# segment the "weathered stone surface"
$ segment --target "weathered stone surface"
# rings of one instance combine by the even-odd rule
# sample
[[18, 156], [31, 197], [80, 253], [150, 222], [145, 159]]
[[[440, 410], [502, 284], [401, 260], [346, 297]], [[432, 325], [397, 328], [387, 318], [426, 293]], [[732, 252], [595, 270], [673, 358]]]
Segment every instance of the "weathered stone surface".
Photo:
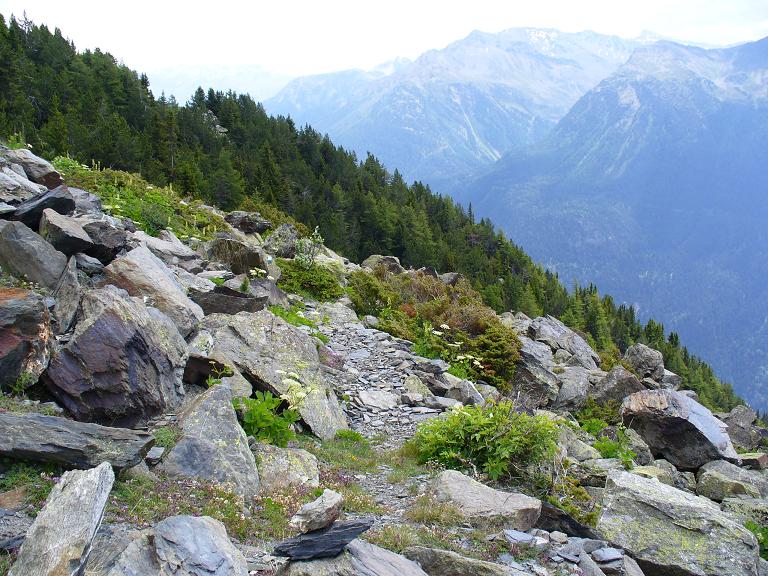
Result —
[[47, 207], [42, 213], [39, 228], [39, 234], [55, 248], [66, 255], [71, 256], [79, 252], [85, 252], [93, 246], [93, 242], [77, 220], [61, 214]]
[[644, 386], [636, 376], [619, 364], [609, 371], [608, 375], [590, 390], [590, 395], [598, 404], [605, 404], [611, 401], [620, 403], [629, 395], [645, 390]]
[[103, 214], [101, 201], [100, 197], [87, 191], [77, 188], [69, 187], [69, 193], [73, 196], [75, 203], [75, 214], [86, 215], [99, 216]]
[[13, 216], [13, 220], [20, 221], [33, 230], [37, 230], [41, 220], [44, 210], [49, 209], [60, 214], [68, 214], [75, 210], [75, 202], [73, 197], [66, 186], [62, 185], [40, 195], [25, 201], [18, 205], [16, 210]]
[[131, 234], [134, 240], [138, 241], [168, 266], [177, 265], [191, 261], [200, 260], [199, 254], [183, 243], [169, 230], [165, 230], [161, 231], [158, 237], [151, 236], [140, 230]]
[[651, 465], [634, 466], [630, 472], [644, 477], [653, 479], [654, 478], [667, 485], [675, 487], [675, 479], [673, 473], [663, 468]]
[[563, 426], [559, 437], [558, 444], [567, 453], [568, 457], [577, 461], [581, 461], [600, 458], [601, 456], [598, 450], [578, 438], [577, 434], [570, 427]]
[[107, 460], [117, 471], [129, 468], [141, 462], [154, 443], [154, 437], [150, 433], [77, 422], [63, 418], [33, 413], [25, 414], [0, 413], [0, 436], [4, 439], [0, 446], [0, 455], [6, 457], [56, 463], [68, 468], [91, 468]]
[[0, 288], [0, 391], [5, 391], [23, 375], [30, 380], [30, 384], [34, 383], [47, 366], [51, 355], [53, 339], [50, 323], [50, 314], [43, 298], [34, 292], [12, 288]]
[[293, 258], [296, 254], [296, 242], [298, 238], [298, 233], [295, 227], [291, 224], [286, 223], [281, 225], [269, 236], [264, 244], [265, 251], [279, 258]]
[[681, 386], [683, 382], [682, 377], [666, 369], [665, 368], [664, 375], [660, 382], [661, 387], [668, 389], [677, 390]]
[[75, 255], [77, 266], [82, 271], [90, 276], [101, 273], [105, 266], [96, 258], [86, 255], [88, 254], [80, 253]]
[[768, 468], [768, 454], [761, 452], [753, 452], [751, 453], [740, 453], [739, 457], [741, 461], [741, 465], [746, 468], [757, 470], [762, 470]]
[[550, 532], [559, 531], [574, 537], [597, 539], [599, 537], [593, 528], [579, 522], [561, 509], [547, 502], [542, 502], [541, 514], [535, 525], [536, 527]]
[[500, 319], [503, 324], [508, 327], [511, 328], [520, 335], [526, 334], [532, 322], [532, 319], [522, 312], [519, 311], [514, 313], [510, 312], [505, 312], [500, 315]]
[[34, 519], [21, 512], [0, 508], [0, 550], [8, 551], [17, 549], [21, 546]]
[[707, 576], [757, 576], [758, 552], [757, 541], [750, 532], [723, 514], [717, 505], [708, 500], [668, 486], [657, 481], [615, 470], [609, 474], [597, 529], [608, 540], [624, 549], [635, 558], [648, 576], [676, 575]]
[[662, 353], [647, 346], [641, 343], [637, 343], [627, 349], [624, 356], [624, 360], [631, 366], [636, 374], [641, 378], [650, 377], [659, 383], [664, 377], [665, 373]]
[[559, 393], [560, 382], [557, 377], [552, 371], [551, 351], [548, 346], [525, 337], [521, 337], [521, 348], [520, 352], [521, 358], [516, 367], [513, 384], [516, 392], [520, 394], [525, 405], [533, 407], [543, 406], [556, 400]]
[[585, 460], [572, 467], [569, 471], [583, 486], [598, 487], [603, 487], [610, 471], [619, 470], [624, 470], [624, 466], [620, 459], [616, 458], [599, 458], [591, 460]]
[[201, 325], [212, 336], [212, 344], [207, 355], [224, 363], [233, 366], [259, 389], [268, 390], [277, 395], [289, 393], [303, 396], [298, 410], [303, 420], [314, 434], [324, 439], [333, 438], [338, 430], [347, 428], [347, 422], [334, 391], [325, 379], [313, 338], [264, 309], [256, 313], [241, 313], [231, 316], [216, 314], [206, 317]]
[[405, 557], [418, 563], [425, 572], [431, 576], [509, 576], [510, 572], [507, 566], [499, 564], [466, 557], [451, 551], [418, 546], [414, 546], [406, 549], [403, 553]]
[[442, 283], [449, 286], [454, 286], [460, 282], [465, 277], [461, 274], [456, 272], [445, 272], [447, 273], [440, 274], [439, 278]]
[[742, 497], [728, 497], [722, 500], [721, 509], [742, 524], [748, 521], [752, 521], [761, 526], [768, 526], [768, 499], [756, 498]]
[[107, 264], [113, 260], [126, 246], [128, 240], [126, 231], [113, 219], [105, 216], [96, 220], [91, 218], [80, 220], [83, 228], [95, 245], [86, 253], [100, 260], [102, 263]]
[[5, 271], [9, 271], [17, 277], [25, 278], [50, 290], [54, 289], [67, 263], [67, 259], [65, 255], [55, 249], [40, 236], [21, 222], [12, 222], [0, 220], [0, 265]]
[[42, 378], [49, 390], [78, 420], [93, 421], [110, 425], [134, 426], [143, 424], [151, 417], [178, 406], [181, 402], [184, 392], [181, 380], [187, 356], [187, 346], [173, 323], [164, 315], [155, 309], [146, 307], [139, 299], [130, 298], [127, 293], [112, 286], [87, 293], [80, 302], [83, 316], [69, 342], [50, 363]]
[[268, 295], [264, 295], [260, 297], [255, 297], [249, 292], [244, 293], [239, 290], [235, 290], [225, 285], [217, 286], [210, 290], [202, 291], [192, 288], [189, 292], [191, 300], [199, 305], [202, 309], [205, 315], [220, 313], [233, 315], [239, 312], [258, 312], [266, 307], [269, 299]]
[[678, 468], [685, 470], [695, 470], [707, 462], [720, 459], [737, 460], [737, 455], [728, 436], [724, 431], [725, 425], [714, 417], [708, 409], [682, 393], [668, 390], [647, 390], [633, 394], [625, 399], [622, 405], [622, 415], [625, 425], [634, 429], [640, 434], [655, 455], [660, 454]]
[[9, 161], [19, 165], [23, 168], [27, 178], [33, 182], [46, 186], [48, 188], [55, 188], [63, 183], [62, 177], [49, 162], [35, 155], [29, 150], [25, 148], [18, 148], [20, 149], [4, 150], [3, 154]]
[[580, 366], [574, 367], [565, 367], [557, 376], [561, 384], [556, 401], [553, 405], [554, 409], [574, 411], [580, 409], [585, 405], [590, 387], [590, 371]]
[[264, 218], [257, 212], [234, 211], [227, 214], [224, 219], [230, 225], [246, 234], [252, 234], [256, 233], [261, 234], [265, 232], [273, 227], [272, 223]]
[[95, 468], [85, 471], [72, 471], [65, 473], [51, 492], [43, 508], [30, 528], [15, 563], [9, 572], [9, 576], [68, 576], [82, 573], [89, 556], [92, 542], [101, 523], [108, 497], [114, 481], [114, 474], [109, 464], [105, 462]]
[[744, 469], [724, 460], [716, 460], [703, 465], [696, 474], [698, 494], [720, 503], [725, 497], [740, 496], [746, 496], [755, 498], [768, 497], [768, 478], [759, 472]]
[[20, 175], [6, 165], [0, 168], [0, 201], [14, 207], [9, 213], [15, 212], [15, 206], [24, 201], [28, 200], [45, 192], [46, 188], [30, 181], [24, 176]]
[[53, 310], [53, 315], [57, 333], [60, 334], [67, 332], [73, 324], [80, 303], [81, 289], [78, 277], [76, 260], [73, 256], [69, 260], [54, 290], [53, 295], [55, 302]]
[[104, 269], [105, 281], [124, 289], [131, 295], [144, 298], [146, 303], [157, 308], [166, 314], [173, 320], [182, 336], [187, 336], [204, 316], [202, 308], [188, 297], [169, 268], [146, 247], [142, 246], [133, 250], [124, 256], [115, 260]]
[[393, 256], [371, 255], [361, 263], [361, 267], [365, 268], [374, 269], [379, 266], [383, 266], [387, 271], [393, 274], [403, 274], [405, 271], [400, 262], [399, 258]]
[[343, 496], [337, 492], [329, 489], [325, 489], [319, 498], [302, 506], [291, 519], [289, 525], [290, 527], [303, 533], [321, 529], [326, 527], [333, 523], [339, 516], [341, 512], [343, 501]]
[[229, 388], [223, 385], [215, 385], [202, 394], [186, 407], [179, 420], [182, 433], [182, 437], [165, 457], [159, 468], [170, 475], [176, 475], [197, 477], [229, 485], [238, 493], [249, 499], [259, 493], [259, 474], [254, 457], [248, 445], [248, 439], [238, 422], [232, 403], [232, 394]]
[[288, 488], [317, 488], [319, 484], [319, 470], [317, 458], [312, 454], [305, 450], [297, 448], [283, 448], [263, 443], [257, 441], [251, 445], [252, 452], [256, 458], [262, 493], [272, 494]]
[[370, 408], [375, 408], [383, 410], [394, 408], [398, 403], [398, 397], [391, 393], [380, 390], [370, 389], [372, 390], [361, 390], [359, 394], [360, 401], [366, 406]]
[[279, 268], [272, 262], [272, 258], [260, 247], [240, 242], [231, 238], [216, 238], [203, 246], [203, 250], [207, 258], [226, 264], [234, 274], [249, 274], [251, 269], [259, 268], [267, 271], [275, 279], [279, 279]]
[[444, 373], [441, 378], [449, 380], [450, 388], [446, 391], [445, 396], [456, 400], [465, 405], [484, 405], [485, 399], [476, 388], [474, 384], [470, 381], [458, 378], [448, 373]]
[[654, 459], [651, 451], [648, 445], [638, 433], [631, 428], [626, 428], [624, 433], [628, 444], [628, 448], [635, 453], [634, 462], [638, 465], [648, 465], [652, 463]]
[[566, 326], [559, 320], [551, 316], [534, 318], [529, 328], [529, 333], [532, 339], [545, 343], [550, 346], [553, 350], [562, 349], [572, 354], [576, 363], [589, 370], [593, 370], [598, 367], [600, 360], [599, 356], [582, 337]]
[[433, 479], [426, 492], [438, 501], [450, 503], [460, 510], [465, 517], [472, 521], [487, 521], [493, 519], [503, 520], [513, 527], [519, 530], [527, 530], [535, 524], [541, 509], [541, 501], [525, 495], [500, 491], [484, 485], [458, 471], [446, 470]]
[[723, 419], [727, 426], [727, 432], [735, 447], [741, 450], [753, 450], [760, 446], [761, 439], [761, 435], [758, 429], [753, 426], [757, 418], [756, 412], [748, 406], [740, 405], [733, 408]]
[[338, 522], [326, 528], [284, 540], [276, 545], [274, 549], [274, 556], [286, 556], [294, 560], [304, 560], [333, 557], [339, 555], [349, 543], [373, 525], [373, 518], [363, 518], [352, 521], [344, 522]]
[[319, 560], [290, 562], [278, 570], [277, 576], [428, 576], [415, 562], [404, 557], [359, 539], [350, 543], [342, 554], [335, 558], [328, 558]]

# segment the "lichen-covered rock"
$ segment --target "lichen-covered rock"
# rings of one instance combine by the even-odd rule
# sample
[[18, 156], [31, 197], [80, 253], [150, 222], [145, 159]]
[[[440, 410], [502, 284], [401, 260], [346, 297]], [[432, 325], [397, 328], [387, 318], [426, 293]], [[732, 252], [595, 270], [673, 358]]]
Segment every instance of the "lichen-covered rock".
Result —
[[420, 546], [412, 546], [403, 551], [403, 556], [418, 563], [425, 572], [431, 576], [510, 576], [510, 568], [504, 565], [466, 557], [451, 551]]
[[275, 265], [270, 256], [260, 247], [244, 243], [231, 238], [215, 238], [203, 246], [203, 252], [208, 259], [227, 265], [234, 274], [249, 274], [251, 269], [259, 268], [267, 271], [276, 281], [280, 274], [279, 268]]
[[457, 471], [447, 470], [439, 474], [428, 486], [427, 493], [437, 501], [448, 503], [454, 506], [470, 521], [504, 520], [510, 526], [520, 530], [527, 530], [533, 526], [538, 518], [541, 508], [541, 501], [523, 494], [511, 493], [493, 489]]
[[531, 338], [537, 341], [546, 343], [553, 350], [562, 349], [570, 353], [577, 364], [589, 370], [593, 370], [597, 368], [600, 362], [599, 356], [581, 336], [566, 326], [559, 319], [550, 316], [534, 318], [529, 328], [529, 334]]
[[394, 256], [372, 255], [361, 262], [361, 267], [370, 269], [374, 269], [379, 266], [384, 267], [389, 272], [396, 275], [404, 273], [405, 271], [400, 262], [399, 258]]
[[565, 368], [560, 368], [560, 373], [556, 375], [560, 383], [560, 387], [557, 398], [553, 405], [554, 409], [574, 411], [580, 409], [585, 405], [590, 388], [590, 371], [580, 366], [570, 366]]
[[293, 258], [296, 254], [296, 244], [298, 237], [298, 233], [296, 229], [292, 224], [287, 223], [279, 226], [267, 239], [264, 245], [265, 251], [280, 258]]
[[265, 232], [273, 227], [272, 223], [264, 218], [257, 212], [234, 211], [229, 213], [225, 217], [225, 221], [235, 228], [246, 234], [252, 234], [256, 233], [261, 234]]
[[6, 391], [21, 378], [26, 378], [29, 386], [34, 383], [47, 366], [51, 355], [53, 340], [49, 312], [44, 300], [40, 295], [30, 291], [12, 288], [0, 288], [0, 391]]
[[248, 439], [238, 422], [232, 402], [232, 393], [226, 385], [215, 385], [199, 396], [186, 407], [179, 420], [183, 436], [165, 457], [159, 468], [167, 474], [202, 478], [231, 486], [234, 491], [248, 498], [258, 495], [260, 483], [255, 459], [248, 445]]
[[760, 446], [762, 436], [758, 428], [754, 426], [757, 419], [757, 413], [748, 406], [740, 405], [733, 408], [723, 419], [727, 426], [727, 433], [736, 447], [740, 450], [753, 450]]
[[620, 403], [628, 396], [637, 392], [643, 391], [645, 388], [638, 378], [619, 364], [609, 371], [609, 373], [590, 390], [590, 396], [599, 404], [605, 404], [612, 401]]
[[326, 527], [333, 523], [340, 515], [343, 503], [343, 496], [337, 492], [329, 489], [325, 489], [319, 498], [313, 501], [303, 505], [293, 516], [290, 521], [289, 526], [303, 533], [321, 529]]
[[305, 450], [297, 448], [283, 448], [259, 442], [255, 442], [250, 446], [256, 459], [262, 491], [266, 494], [272, 494], [288, 488], [303, 488], [312, 489], [319, 487], [319, 470], [317, 458], [312, 454]]
[[170, 319], [156, 309], [145, 306], [141, 300], [129, 297], [127, 293], [113, 286], [88, 292], [81, 301], [82, 317], [69, 341], [52, 360], [41, 378], [53, 396], [79, 420], [98, 422], [104, 424], [130, 427], [145, 424], [149, 418], [180, 405], [184, 394], [182, 376], [188, 353], [186, 344]]
[[734, 496], [746, 496], [754, 498], [768, 497], [768, 478], [759, 472], [744, 469], [724, 460], [717, 460], [708, 463], [701, 467], [697, 473], [697, 494], [720, 503], [724, 498]]
[[636, 430], [647, 444], [655, 455], [661, 455], [681, 470], [696, 470], [709, 461], [723, 459], [736, 461], [738, 457], [725, 430], [725, 424], [715, 418], [709, 410], [691, 398], [679, 392], [668, 390], [646, 390], [628, 396], [623, 402], [621, 411], [625, 425]]
[[758, 576], [758, 543], [752, 533], [722, 513], [717, 505], [708, 500], [668, 486], [657, 481], [626, 472], [612, 471], [608, 477], [597, 529], [610, 542], [625, 549], [639, 564], [647, 576], [677, 575], [694, 576]]
[[60, 173], [47, 161], [33, 154], [29, 149], [23, 148], [17, 149], [3, 150], [3, 156], [7, 158], [10, 162], [20, 165], [23, 169], [28, 179], [38, 184], [51, 188], [61, 185], [63, 181]]
[[80, 252], [84, 252], [88, 250], [93, 246], [93, 242], [77, 220], [60, 214], [54, 210], [48, 208], [43, 210], [42, 217], [40, 221], [39, 233], [44, 238], [56, 249], [68, 256], [72, 256]]
[[649, 377], [658, 382], [662, 381], [665, 375], [663, 357], [662, 353], [647, 346], [641, 343], [636, 343], [628, 348], [624, 355], [624, 359], [633, 369], [636, 374], [641, 378]]
[[5, 271], [9, 271], [15, 276], [26, 279], [50, 290], [54, 290], [67, 263], [66, 256], [54, 248], [40, 236], [23, 223], [0, 220], [0, 265]]
[[768, 499], [741, 497], [730, 497], [723, 499], [721, 506], [722, 510], [740, 522], [744, 523], [751, 521], [760, 526], [768, 526]]
[[170, 269], [146, 247], [140, 246], [122, 257], [115, 260], [104, 269], [106, 282], [124, 289], [131, 295], [144, 298], [146, 303], [159, 309], [173, 320], [182, 336], [187, 336], [204, 316], [202, 308], [188, 297], [180, 284]]
[[45, 505], [30, 528], [15, 563], [9, 572], [9, 576], [68, 576], [82, 573], [89, 556], [92, 542], [101, 523], [108, 497], [114, 481], [114, 474], [110, 465], [106, 462], [88, 471], [72, 471], [65, 473], [50, 493]]
[[210, 350], [204, 351], [210, 357], [234, 367], [258, 388], [268, 390], [277, 395], [292, 394], [300, 400], [298, 410], [302, 419], [314, 434], [324, 439], [332, 439], [338, 430], [348, 428], [347, 422], [334, 391], [326, 380], [320, 363], [316, 345], [313, 338], [268, 311], [264, 310], [256, 313], [239, 313], [233, 316], [214, 314], [203, 319], [202, 326], [211, 336]]
[[53, 296], [55, 303], [53, 310], [53, 316], [57, 334], [62, 334], [69, 331], [75, 319], [77, 311], [79, 307], [81, 295], [81, 288], [78, 276], [76, 257], [71, 257], [63, 271], [53, 292]]

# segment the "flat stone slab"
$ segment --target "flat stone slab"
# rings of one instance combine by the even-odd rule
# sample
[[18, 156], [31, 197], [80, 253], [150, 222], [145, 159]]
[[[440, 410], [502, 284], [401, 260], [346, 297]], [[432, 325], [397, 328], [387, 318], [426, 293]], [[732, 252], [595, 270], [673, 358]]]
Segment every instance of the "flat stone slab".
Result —
[[325, 558], [338, 556], [344, 550], [347, 545], [373, 525], [374, 518], [366, 518], [358, 520], [345, 522], [338, 522], [326, 528], [284, 540], [275, 546], [274, 555], [279, 556], [286, 556], [293, 560], [307, 560], [317, 558]]

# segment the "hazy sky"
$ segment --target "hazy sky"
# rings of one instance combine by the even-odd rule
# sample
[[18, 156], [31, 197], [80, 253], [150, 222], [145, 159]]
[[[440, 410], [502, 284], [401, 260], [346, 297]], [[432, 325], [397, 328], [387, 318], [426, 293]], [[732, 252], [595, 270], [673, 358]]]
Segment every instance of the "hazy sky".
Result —
[[232, 84], [253, 83], [252, 93], [261, 98], [291, 77], [356, 67], [367, 68], [399, 56], [413, 58], [428, 49], [442, 47], [476, 29], [491, 32], [518, 26], [550, 27], [568, 31], [592, 30], [628, 37], [638, 36], [644, 29], [673, 38], [708, 44], [728, 44], [768, 37], [768, 0], [462, 0], [392, 0], [372, 2], [362, 0], [270, 0], [205, 2], [76, 0], [0, 0], [0, 12], [5, 16], [27, 14], [34, 22], [60, 28], [80, 49], [100, 47], [134, 68], [148, 73], [156, 92], [176, 81], [183, 83], [191, 76], [226, 78]]

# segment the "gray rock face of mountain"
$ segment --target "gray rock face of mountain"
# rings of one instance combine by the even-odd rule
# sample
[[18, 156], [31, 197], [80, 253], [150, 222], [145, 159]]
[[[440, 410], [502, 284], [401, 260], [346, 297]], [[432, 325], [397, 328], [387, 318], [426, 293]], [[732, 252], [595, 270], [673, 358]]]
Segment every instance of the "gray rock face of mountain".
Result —
[[330, 134], [335, 141], [358, 152], [363, 158], [369, 150], [391, 167], [396, 167], [408, 178], [418, 177], [434, 184], [489, 165], [510, 149], [538, 140], [562, 117], [578, 98], [626, 61], [637, 43], [590, 32], [573, 34], [543, 29], [519, 28], [492, 34], [475, 32], [443, 49], [428, 51], [413, 62], [399, 61], [389, 68], [366, 72], [355, 70], [296, 79], [265, 104], [270, 113], [289, 114], [300, 123], [309, 122], [317, 129]]
[[571, 281], [593, 282], [621, 301], [636, 305], [642, 319], [651, 314], [684, 339], [690, 349], [708, 360], [722, 378], [735, 383], [736, 390], [755, 406], [764, 406], [768, 369], [762, 344], [768, 335], [768, 286], [757, 280], [768, 273], [768, 244], [763, 225], [768, 213], [764, 190], [764, 167], [768, 162], [768, 89], [765, 78], [768, 67], [768, 39], [728, 49], [707, 50], [663, 42], [637, 49], [627, 63], [580, 99], [545, 140], [528, 150], [505, 157], [493, 169], [455, 194], [462, 202], [471, 202], [476, 214], [493, 217], [535, 259], [556, 270], [567, 285]]

